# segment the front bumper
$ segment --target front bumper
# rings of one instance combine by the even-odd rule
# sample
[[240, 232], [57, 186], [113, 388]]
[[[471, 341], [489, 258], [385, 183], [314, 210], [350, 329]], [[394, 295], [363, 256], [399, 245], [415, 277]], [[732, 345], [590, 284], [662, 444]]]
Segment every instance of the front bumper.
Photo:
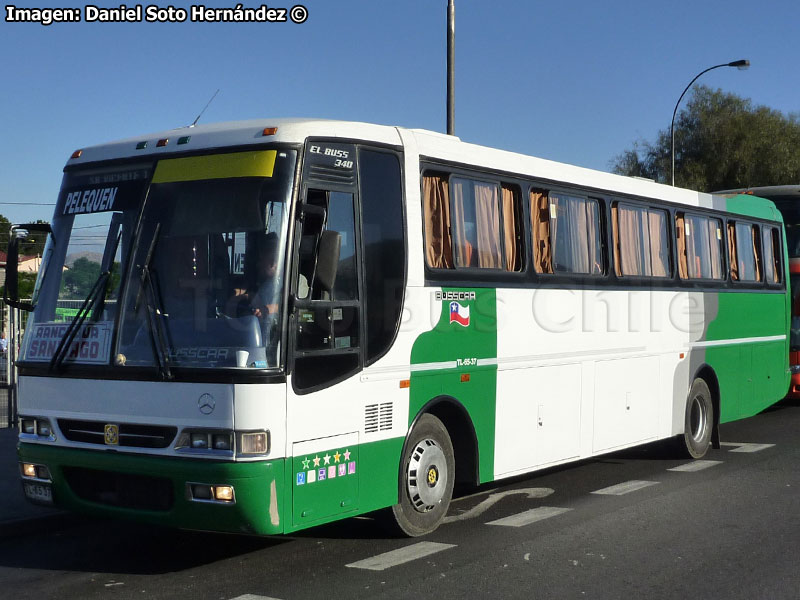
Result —
[[[164, 526], [198, 530], [263, 535], [283, 533], [284, 459], [254, 462], [223, 462], [183, 458], [126, 454], [118, 452], [76, 449], [50, 445], [21, 442], [18, 446], [19, 461], [48, 466], [52, 481], [52, 497], [56, 507], [88, 515], [135, 520]], [[187, 490], [187, 483], [234, 486], [236, 502], [224, 503], [193, 500]]]

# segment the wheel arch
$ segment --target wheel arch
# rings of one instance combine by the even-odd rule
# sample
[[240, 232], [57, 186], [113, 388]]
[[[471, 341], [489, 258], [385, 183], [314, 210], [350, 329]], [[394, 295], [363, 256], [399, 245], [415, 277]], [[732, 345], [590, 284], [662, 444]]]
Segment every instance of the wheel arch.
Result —
[[430, 414], [438, 418], [446, 428], [450, 436], [455, 457], [456, 471], [455, 482], [470, 485], [477, 485], [480, 480], [478, 471], [479, 459], [479, 450], [477, 437], [472, 419], [464, 405], [456, 399], [450, 396], [442, 395], [430, 400], [419, 410], [409, 428], [411, 432], [423, 414]]
[[696, 370], [690, 382], [690, 389], [693, 381], [698, 378], [704, 380], [707, 385], [712, 396], [712, 404], [714, 412], [714, 421], [711, 440], [713, 449], [720, 449], [720, 438], [719, 431], [721, 407], [721, 398], [719, 382], [714, 369], [706, 363], [702, 363]]

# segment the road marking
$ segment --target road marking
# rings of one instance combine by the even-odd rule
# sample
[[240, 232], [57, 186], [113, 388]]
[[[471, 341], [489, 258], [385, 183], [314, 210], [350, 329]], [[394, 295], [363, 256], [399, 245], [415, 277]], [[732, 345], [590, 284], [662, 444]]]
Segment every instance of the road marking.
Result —
[[740, 443], [734, 443], [729, 442], [725, 443], [721, 443], [722, 446], [731, 447], [736, 447], [733, 449], [729, 452], [750, 453], [757, 452], [775, 446], [775, 444]]
[[667, 469], [668, 471], [681, 472], [693, 472], [700, 471], [720, 464], [724, 461], [704, 460], [696, 460], [673, 468]]
[[350, 564], [344, 565], [347, 567], [380, 571], [431, 555], [441, 551], [455, 547], [456, 545], [431, 542], [421, 542], [400, 549], [388, 552]]
[[233, 600], [278, 600], [278, 599], [271, 597], [264, 596], [251, 594], [244, 594], [232, 599]]
[[554, 493], [554, 490], [550, 488], [526, 488], [522, 489], [512, 490], [492, 494], [480, 503], [471, 509], [461, 514], [446, 517], [442, 523], [448, 523], [470, 519], [477, 517], [503, 498], [510, 495], [522, 494], [526, 494], [529, 499], [544, 498]]
[[512, 527], [520, 527], [568, 512], [573, 509], [566, 508], [550, 507], [543, 506], [493, 521], [486, 523], [488, 525], [492, 525]]
[[660, 483], [652, 481], [633, 480], [591, 492], [592, 494], [605, 495], [622, 495], [636, 491]]

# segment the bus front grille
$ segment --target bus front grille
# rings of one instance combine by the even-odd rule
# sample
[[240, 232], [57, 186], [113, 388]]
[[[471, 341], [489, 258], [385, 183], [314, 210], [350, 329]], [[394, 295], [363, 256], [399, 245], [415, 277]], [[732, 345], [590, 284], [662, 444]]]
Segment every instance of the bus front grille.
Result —
[[[165, 448], [170, 446], [177, 434], [177, 427], [136, 424], [119, 423], [118, 445], [122, 447], [151, 448]], [[58, 425], [65, 438], [69, 441], [101, 445], [105, 445], [105, 430], [106, 422], [98, 421], [87, 421], [67, 419], [58, 419]]]
[[83, 500], [100, 504], [122, 508], [156, 511], [167, 511], [172, 508], [174, 501], [173, 487], [170, 479], [74, 467], [65, 467], [63, 471], [67, 483], [74, 494]]

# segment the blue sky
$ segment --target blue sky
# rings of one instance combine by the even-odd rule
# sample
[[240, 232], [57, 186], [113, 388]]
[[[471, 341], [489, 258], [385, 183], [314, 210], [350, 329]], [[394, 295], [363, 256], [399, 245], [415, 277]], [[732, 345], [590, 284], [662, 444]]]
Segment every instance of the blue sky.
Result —
[[[305, 24], [92, 23], [40, 25], [0, 22], [1, 81], [0, 110], [0, 202], [53, 203], [57, 195], [64, 163], [75, 148], [190, 124], [217, 88], [221, 91], [204, 115], [202, 122], [290, 116], [344, 119], [445, 130], [445, 0], [302, 0], [310, 15]], [[464, 140], [607, 171], [611, 159], [639, 138], [654, 139], [657, 130], [668, 127], [675, 101], [693, 76], [708, 66], [747, 57], [752, 63], [750, 70], [716, 69], [699, 81], [785, 112], [800, 112], [800, 87], [798, 83], [800, 2], [787, 0], [754, 2], [695, 0], [652, 3], [626, 0], [541, 2], [534, 0], [488, 1], [456, 0], [456, 133]], [[0, 212], [14, 222], [51, 217], [52, 207], [0, 204]], [[70, 3], [16, 3], [20, 6], [85, 8], [86, 1]], [[205, 0], [206, 7], [232, 8], [236, 1]], [[276, 0], [268, 6], [291, 8], [295, 3]], [[197, 3], [172, 2], [182, 8]]]

